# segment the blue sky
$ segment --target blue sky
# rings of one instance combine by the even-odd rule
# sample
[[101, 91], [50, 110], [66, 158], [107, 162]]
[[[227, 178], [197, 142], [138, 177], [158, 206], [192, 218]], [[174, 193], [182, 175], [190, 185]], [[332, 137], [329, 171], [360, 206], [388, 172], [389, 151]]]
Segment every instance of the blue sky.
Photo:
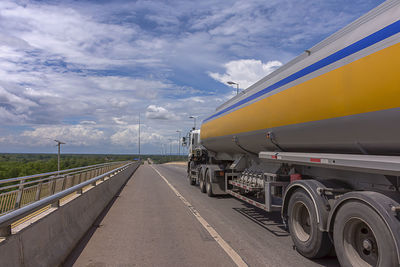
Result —
[[276, 0], [218, 1], [210, 0], [196, 1], [13, 1], [1, 0], [0, 5], [0, 152], [56, 152], [54, 139], [60, 139], [67, 143], [63, 148], [64, 153], [136, 153], [138, 136], [138, 114], [141, 113], [141, 135], [142, 153], [161, 153], [162, 148], [169, 150], [170, 138], [177, 152], [178, 129], [185, 134], [194, 123], [188, 116], [198, 116], [198, 124], [218, 106], [233, 96], [236, 90], [225, 83], [230, 80], [236, 81], [244, 89], [341, 28], [383, 2], [370, 0], [338, 1], [306, 0]]

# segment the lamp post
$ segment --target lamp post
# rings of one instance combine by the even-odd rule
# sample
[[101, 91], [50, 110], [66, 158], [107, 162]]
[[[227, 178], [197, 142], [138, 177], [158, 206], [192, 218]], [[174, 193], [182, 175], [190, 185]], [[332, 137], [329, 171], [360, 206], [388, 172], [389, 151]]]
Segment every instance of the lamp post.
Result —
[[170, 143], [170, 156], [172, 156], [172, 143], [173, 139], [168, 139]]
[[194, 119], [194, 125], [193, 130], [197, 129], [196, 128], [196, 120], [197, 116], [189, 116], [189, 118]]
[[237, 95], [239, 92], [239, 84], [235, 82], [231, 81], [228, 81], [227, 84], [232, 85], [236, 85], [237, 89]]
[[66, 144], [67, 143], [58, 140], [54, 140], [56, 143], [57, 141], [58, 151], [58, 172], [60, 172], [60, 148], [62, 144]]
[[138, 123], [139, 121], [138, 128], [138, 147], [139, 161], [141, 156], [140, 153], [141, 155], [140, 146], [140, 114], [139, 112], [139, 116]]
[[181, 132], [180, 130], [175, 131], [179, 134], [178, 141], [178, 156], [180, 156], [180, 146]]

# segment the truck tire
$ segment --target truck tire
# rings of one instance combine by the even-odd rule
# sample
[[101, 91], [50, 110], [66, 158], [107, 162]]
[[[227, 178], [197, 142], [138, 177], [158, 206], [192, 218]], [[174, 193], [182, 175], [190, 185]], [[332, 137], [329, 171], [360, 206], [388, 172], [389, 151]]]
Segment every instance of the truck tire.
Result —
[[196, 180], [192, 180], [194, 179], [191, 177], [191, 172], [193, 168], [195, 168], [194, 164], [192, 163], [194, 162], [190, 162], [188, 165], [188, 177], [189, 183], [190, 185], [194, 185], [196, 184]]
[[190, 173], [188, 176], [189, 184], [191, 185], [195, 185], [196, 184], [196, 180], [194, 180], [192, 179]]
[[203, 172], [204, 171], [200, 170], [199, 177], [199, 184], [200, 190], [202, 193], [206, 193], [206, 185], [205, 180], [203, 176]]
[[336, 252], [338, 258], [341, 266], [377, 266], [381, 267], [386, 266], [399, 266], [399, 263], [393, 238], [386, 224], [379, 214], [368, 205], [358, 201], [349, 201], [340, 208], [335, 218], [333, 235]]
[[289, 200], [288, 211], [288, 220], [289, 232], [298, 252], [304, 256], [311, 259], [320, 258], [328, 255], [332, 248], [332, 243], [327, 232], [321, 232], [318, 228], [316, 213], [313, 202], [309, 195], [302, 189], [297, 189], [292, 195]]
[[206, 180], [206, 191], [208, 196], [210, 197], [214, 197], [214, 194], [212, 188], [212, 183], [211, 178], [210, 171], [209, 168], [206, 172], [205, 176]]

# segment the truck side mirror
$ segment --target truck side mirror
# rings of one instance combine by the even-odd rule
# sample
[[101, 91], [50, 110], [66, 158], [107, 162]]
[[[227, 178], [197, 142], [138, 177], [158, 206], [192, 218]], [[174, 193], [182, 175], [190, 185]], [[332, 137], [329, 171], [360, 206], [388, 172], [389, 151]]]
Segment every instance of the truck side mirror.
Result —
[[185, 146], [183, 147], [187, 146], [186, 137], [182, 137], [182, 146]]

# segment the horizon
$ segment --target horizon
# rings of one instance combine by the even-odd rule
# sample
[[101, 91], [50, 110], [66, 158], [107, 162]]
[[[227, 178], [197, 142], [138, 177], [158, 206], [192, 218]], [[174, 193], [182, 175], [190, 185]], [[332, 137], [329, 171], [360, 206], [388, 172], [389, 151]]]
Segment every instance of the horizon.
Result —
[[[136, 156], [188, 156], [185, 154], [177, 154], [179, 153], [173, 154], [139, 154], [125, 154], [105, 153], [63, 153], [61, 152], [60, 156], [67, 155], [106, 155], [104, 156], [111, 155], [117, 155]], [[17, 152], [0, 152], [0, 155], [5, 154], [32, 154], [39, 155], [37, 154], [51, 155], [55, 155], [59, 154], [57, 152], [51, 153], [52, 152], [47, 153], [39, 152], [21, 153]]]

